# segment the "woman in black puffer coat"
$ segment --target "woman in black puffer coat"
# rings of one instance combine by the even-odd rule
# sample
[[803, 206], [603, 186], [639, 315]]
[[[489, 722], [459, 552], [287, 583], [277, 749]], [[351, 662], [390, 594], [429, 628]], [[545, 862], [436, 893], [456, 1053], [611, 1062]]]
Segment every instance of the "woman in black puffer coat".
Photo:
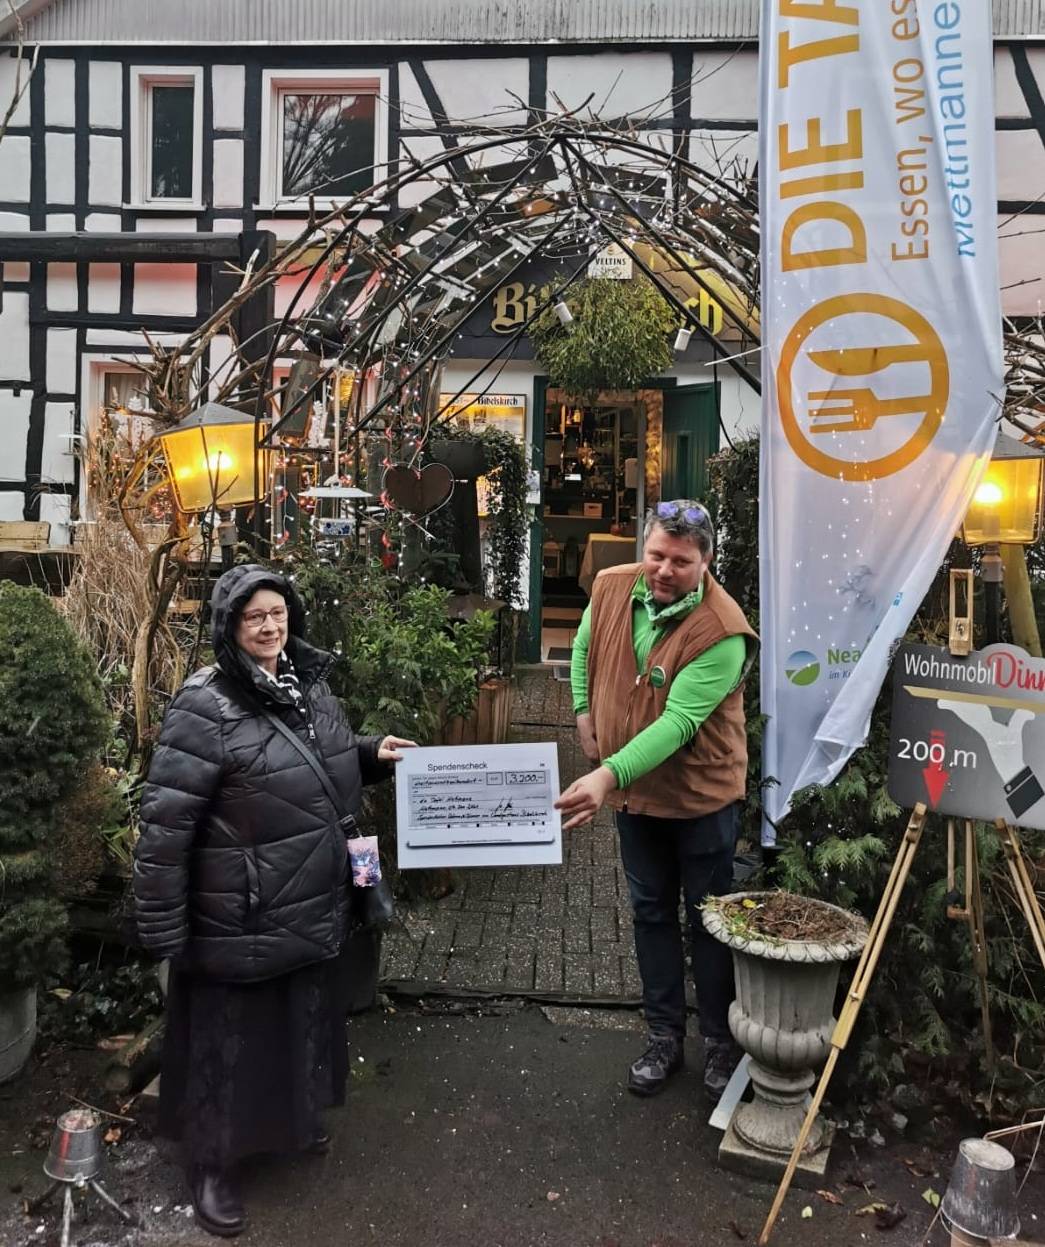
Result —
[[[247, 564], [221, 576], [212, 596], [212, 636], [217, 664], [190, 676], [168, 707], [141, 801], [141, 834], [135, 851], [134, 891], [140, 939], [156, 956], [172, 959], [159, 1113], [161, 1133], [183, 1141], [196, 1217], [212, 1233], [231, 1237], [244, 1229], [245, 1217], [233, 1173], [236, 1162], [252, 1153], [326, 1149], [319, 1111], [343, 1102], [346, 1074], [344, 953], [351, 885], [343, 815], [358, 815], [362, 785], [390, 777], [405, 740], [354, 736], [324, 678], [334, 659], [303, 641], [304, 610], [289, 581], [265, 568]], [[267, 715], [274, 714], [316, 755], [340, 798], [336, 810], [317, 773]]]

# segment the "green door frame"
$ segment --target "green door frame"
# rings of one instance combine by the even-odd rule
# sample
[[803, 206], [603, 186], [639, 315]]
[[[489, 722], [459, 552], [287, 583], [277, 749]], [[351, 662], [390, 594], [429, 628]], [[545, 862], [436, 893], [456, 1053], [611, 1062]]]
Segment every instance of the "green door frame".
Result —
[[[716, 382], [695, 382], [678, 386], [672, 393], [680, 398], [689, 395], [698, 396], [711, 401], [707, 415], [713, 417], [709, 422], [710, 436], [703, 455], [705, 461], [719, 451], [721, 437], [719, 417], [720, 401]], [[677, 474], [678, 454], [669, 455], [669, 437], [673, 436], [680, 441], [684, 436], [688, 444], [690, 434], [698, 431], [694, 428], [683, 434], [668, 434], [668, 413], [665, 409], [661, 456], [661, 489], [669, 496], [679, 497], [683, 494], [693, 497], [703, 497], [708, 483], [706, 479], [693, 489], [694, 482], [689, 482], [688, 490], [673, 481], [670, 489], [665, 483], [673, 472]]]
[[[543, 581], [544, 438], [547, 390], [551, 387], [548, 375], [538, 375], [533, 378], [533, 413], [531, 433], [531, 465], [538, 474], [540, 483], [540, 496], [530, 527], [530, 571], [527, 627], [519, 633], [520, 658], [525, 662], [539, 663], [541, 646], [541, 601]], [[642, 383], [634, 388], [668, 390], [678, 387], [678, 379], [674, 377], [658, 377]]]

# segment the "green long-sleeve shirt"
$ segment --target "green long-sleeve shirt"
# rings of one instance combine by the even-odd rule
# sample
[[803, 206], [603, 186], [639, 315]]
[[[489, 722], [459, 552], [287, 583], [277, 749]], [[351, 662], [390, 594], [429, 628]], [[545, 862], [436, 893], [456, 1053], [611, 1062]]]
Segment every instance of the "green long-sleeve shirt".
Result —
[[[626, 787], [661, 764], [696, 735], [697, 730], [740, 680], [746, 656], [746, 643], [742, 636], [731, 636], [715, 644], [677, 673], [670, 687], [663, 713], [616, 753], [602, 761], [614, 774], [619, 788]], [[684, 602], [656, 615], [647, 607], [648, 597], [644, 579], [640, 573], [632, 593], [632, 630], [637, 669], [645, 673], [650, 653], [661, 632], [656, 618], [679, 618], [701, 602], [702, 586]], [[587, 662], [591, 631], [590, 604], [585, 610], [572, 647], [571, 682], [575, 715], [588, 711]]]

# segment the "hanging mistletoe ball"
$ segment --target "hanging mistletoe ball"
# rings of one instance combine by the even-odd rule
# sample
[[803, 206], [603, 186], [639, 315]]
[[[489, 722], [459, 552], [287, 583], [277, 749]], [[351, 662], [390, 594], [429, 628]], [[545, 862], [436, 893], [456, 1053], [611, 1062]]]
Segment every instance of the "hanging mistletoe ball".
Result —
[[604, 389], [632, 389], [666, 369], [673, 360], [669, 337], [677, 327], [677, 316], [665, 298], [646, 277], [638, 277], [628, 281], [586, 278], [570, 288], [565, 299], [574, 320], [565, 328], [551, 308], [532, 325], [530, 334], [538, 361], [548, 373], [552, 383], [576, 397], [587, 398]]

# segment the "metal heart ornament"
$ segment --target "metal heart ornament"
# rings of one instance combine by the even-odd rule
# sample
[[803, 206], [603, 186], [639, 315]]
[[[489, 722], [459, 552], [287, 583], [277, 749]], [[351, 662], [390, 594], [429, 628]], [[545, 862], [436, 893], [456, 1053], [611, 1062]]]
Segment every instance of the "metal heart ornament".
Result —
[[408, 514], [416, 516], [428, 514], [440, 508], [450, 499], [454, 489], [454, 478], [452, 473], [445, 465], [432, 463], [419, 470], [400, 463], [386, 469], [383, 479], [383, 490], [388, 502]]

